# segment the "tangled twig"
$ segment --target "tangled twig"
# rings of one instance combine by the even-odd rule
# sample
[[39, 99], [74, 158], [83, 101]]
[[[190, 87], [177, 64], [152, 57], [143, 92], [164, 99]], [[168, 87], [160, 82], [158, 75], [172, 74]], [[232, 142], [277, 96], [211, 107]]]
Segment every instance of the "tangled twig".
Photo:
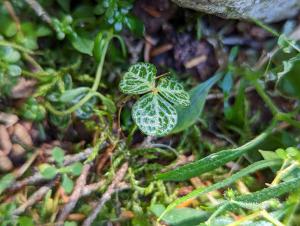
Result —
[[116, 174], [115, 178], [114, 179], [110, 185], [97, 204], [95, 208], [92, 212], [85, 220], [82, 225], [83, 226], [90, 226], [97, 216], [106, 202], [111, 199], [112, 194], [116, 192], [117, 189], [118, 191], [118, 186], [125, 176], [128, 169], [128, 164], [127, 162], [123, 164]]
[[91, 166], [90, 164], [86, 164], [83, 168], [83, 170], [81, 174], [78, 178], [72, 194], [71, 194], [69, 202], [64, 206], [59, 215], [57, 219], [58, 219], [57, 225], [59, 226], [63, 224], [65, 220], [71, 211], [72, 211], [80, 197], [83, 189], [86, 183], [86, 179]]
[[29, 197], [29, 199], [16, 209], [13, 211], [13, 215], [19, 215], [23, 213], [27, 208], [33, 205], [44, 197], [49, 190], [55, 185], [56, 179], [53, 179], [53, 180], [46, 185], [45, 185], [41, 187], [34, 193]]
[[51, 26], [52, 26], [52, 21], [49, 15], [48, 14], [40, 4], [38, 1], [34, 0], [25, 0], [25, 1], [35, 12], [39, 17], [41, 17], [42, 20], [47, 23]]
[[[34, 185], [45, 181], [48, 180], [44, 178], [40, 173], [41, 172], [37, 172], [31, 176], [28, 177], [16, 182], [9, 187], [9, 192], [14, 191], [20, 189], [25, 186], [30, 185]], [[65, 166], [67, 166], [75, 162], [81, 161], [87, 159], [88, 157], [92, 152], [92, 148], [88, 148], [81, 152], [77, 154], [65, 156], [64, 165]]]

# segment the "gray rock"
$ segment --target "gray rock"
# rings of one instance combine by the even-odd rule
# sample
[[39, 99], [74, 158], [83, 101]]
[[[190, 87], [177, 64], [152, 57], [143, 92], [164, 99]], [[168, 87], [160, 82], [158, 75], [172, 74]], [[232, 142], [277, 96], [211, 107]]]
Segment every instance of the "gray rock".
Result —
[[300, 6], [300, 0], [171, 0], [179, 5], [179, 6], [217, 15], [225, 18], [244, 19], [248, 19], [255, 18], [262, 21], [267, 23], [274, 22], [294, 16], [299, 12]]

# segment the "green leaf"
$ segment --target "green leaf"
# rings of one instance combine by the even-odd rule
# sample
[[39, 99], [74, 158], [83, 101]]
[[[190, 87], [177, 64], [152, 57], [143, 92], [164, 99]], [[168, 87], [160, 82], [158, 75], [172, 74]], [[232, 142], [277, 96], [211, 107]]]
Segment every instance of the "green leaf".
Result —
[[293, 49], [293, 46], [290, 44], [294, 44], [297, 43], [293, 40], [289, 40], [286, 36], [285, 34], [281, 34], [278, 39], [278, 43], [279, 47], [283, 50], [283, 52], [287, 53], [291, 53]]
[[126, 25], [129, 29], [129, 30], [133, 32], [133, 34], [137, 36], [137, 37], [141, 37], [143, 36], [145, 32], [145, 28], [143, 23], [137, 18], [133, 16], [127, 16], [124, 21]]
[[207, 187], [202, 187], [192, 191], [192, 192], [185, 196], [178, 199], [177, 199], [168, 206], [164, 212], [163, 215], [170, 211], [177, 206], [183, 202], [184, 202], [192, 198], [199, 197], [199, 196], [224, 187], [229, 185], [241, 178], [264, 168], [282, 165], [282, 161], [278, 160], [264, 160], [254, 163], [234, 174], [228, 178], [224, 180]]
[[94, 44], [94, 42], [92, 40], [85, 37], [82, 37], [77, 34], [74, 32], [73, 32], [67, 37], [69, 38], [71, 42], [73, 47], [78, 51], [85, 54], [92, 56], [92, 52]]
[[153, 93], [149, 93], [140, 98], [134, 105], [132, 111], [132, 116], [135, 122], [141, 130], [143, 132], [148, 135], [155, 136], [162, 136], [167, 134], [175, 127], [177, 120], [177, 114], [175, 109], [172, 105], [159, 95]]
[[81, 174], [82, 168], [83, 167], [82, 163], [78, 162], [76, 163], [75, 163], [66, 167], [60, 169], [60, 172], [63, 173], [70, 173], [75, 176], [77, 176]]
[[67, 194], [71, 193], [72, 189], [73, 191], [74, 184], [72, 180], [65, 174], [63, 174], [62, 181], [62, 186], [64, 190]]
[[199, 175], [203, 173], [211, 171], [241, 156], [250, 150], [254, 148], [264, 140], [269, 135], [270, 129], [258, 136], [249, 142], [240, 147], [232, 149], [224, 150], [217, 153], [212, 154], [204, 158], [194, 162], [164, 173], [158, 174], [155, 178], [165, 180], [180, 181], [185, 180]]
[[122, 79], [119, 86], [121, 91], [124, 93], [129, 94], [142, 94], [151, 91], [155, 86], [155, 77], [157, 72], [156, 68], [153, 64], [147, 63], [139, 63], [132, 65], [125, 74]]
[[24, 216], [22, 216], [18, 218], [18, 225], [23, 226], [33, 226], [35, 225], [33, 219], [30, 217]]
[[59, 100], [64, 103], [67, 103], [72, 101], [79, 96], [87, 92], [88, 92], [89, 88], [87, 87], [80, 87], [78, 88], [67, 90], [61, 95]]
[[77, 226], [77, 223], [73, 221], [66, 221], [65, 223], [64, 221], [64, 226]]
[[5, 175], [0, 179], [0, 194], [12, 184], [15, 178], [13, 174], [10, 173]]
[[283, 62], [284, 68], [283, 72], [278, 73], [279, 77], [277, 82], [276, 84], [276, 88], [284, 95], [297, 98], [300, 98], [300, 85], [299, 87], [300, 81], [300, 75], [299, 77], [300, 69], [300, 53], [299, 55], [287, 61]]
[[97, 62], [99, 62], [100, 61], [102, 52], [105, 47], [106, 49], [106, 47], [111, 39], [113, 37], [111, 33], [106, 31], [102, 31], [100, 32], [99, 32], [95, 39], [94, 44], [93, 51], [93, 55]]
[[265, 201], [270, 199], [279, 197], [284, 194], [298, 190], [300, 185], [300, 177], [284, 182], [280, 183], [279, 185], [266, 188], [263, 189], [259, 191], [245, 195], [240, 196], [234, 199], [235, 200], [237, 201], [257, 203]]
[[9, 65], [7, 69], [8, 70], [8, 74], [11, 76], [16, 77], [21, 75], [22, 71], [22, 69], [17, 65]]
[[0, 49], [0, 54], [1, 60], [2, 60], [8, 63], [15, 63], [19, 60], [21, 56], [19, 52], [15, 50], [11, 47], [1, 46]]
[[[169, 225], [176, 226], [195, 226], [199, 224], [199, 222], [202, 222], [208, 219], [209, 214], [207, 212], [190, 208], [178, 208], [172, 210], [166, 214], [165, 215], [162, 219], [165, 222]], [[156, 216], [160, 216], [161, 214], [165, 209], [166, 208], [162, 205], [158, 204], [151, 206], [151, 210]]]
[[176, 133], [182, 131], [186, 129], [195, 123], [199, 118], [203, 110], [205, 104], [206, 98], [208, 94], [210, 89], [216, 82], [222, 78], [222, 73], [218, 73], [212, 77], [208, 80], [198, 85], [189, 92], [190, 96], [190, 100], [191, 104], [187, 107], [183, 107], [177, 106], [176, 108], [178, 116], [178, 121], [176, 126], [173, 130], [172, 133]]
[[267, 160], [278, 159], [279, 157], [276, 152], [272, 151], [269, 151], [259, 150], [260, 154], [264, 157], [263, 158]]
[[45, 163], [46, 164], [41, 164], [39, 167], [40, 172], [42, 176], [46, 179], [52, 179], [57, 175], [58, 171], [55, 167]]
[[219, 214], [235, 209], [237, 201], [240, 205], [242, 203], [243, 207], [250, 206], [254, 203], [258, 204], [271, 199], [280, 197], [281, 196], [285, 194], [290, 192], [294, 192], [299, 190], [300, 182], [300, 177], [298, 177], [279, 184], [278, 185], [269, 187], [246, 195], [242, 195], [237, 197], [232, 200], [228, 201], [225, 202], [220, 205], [219, 206], [217, 210]]
[[61, 148], [57, 147], [56, 147], [52, 149], [51, 154], [54, 160], [60, 165], [62, 165], [62, 164], [64, 160], [64, 152]]
[[28, 119], [26, 120], [37, 121], [35, 122], [41, 121], [45, 118], [46, 114], [46, 111], [43, 105], [39, 104], [36, 98], [31, 97], [26, 100], [26, 101], [22, 106], [20, 110], [20, 112], [23, 118]]
[[164, 97], [170, 102], [176, 105], [188, 106], [190, 103], [190, 99], [189, 95], [184, 89], [184, 88], [179, 82], [172, 78], [167, 77], [165, 78], [161, 78], [159, 81], [157, 88], [160, 94]]
[[98, 93], [100, 98], [102, 102], [106, 108], [106, 110], [110, 113], [114, 114], [117, 110], [117, 109], [114, 102], [110, 98], [103, 95], [99, 93]]

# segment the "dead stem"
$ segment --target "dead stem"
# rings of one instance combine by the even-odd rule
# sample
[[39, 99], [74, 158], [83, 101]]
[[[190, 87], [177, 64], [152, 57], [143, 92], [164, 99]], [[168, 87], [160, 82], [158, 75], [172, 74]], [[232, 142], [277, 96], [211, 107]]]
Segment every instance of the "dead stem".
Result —
[[82, 192], [84, 185], [85, 187], [87, 177], [91, 166], [90, 164], [85, 164], [87, 165], [84, 165], [81, 175], [77, 178], [75, 188], [74, 186], [73, 192], [70, 197], [69, 201], [63, 208], [60, 212], [60, 213], [57, 219], [57, 224], [58, 226], [63, 225], [65, 220], [69, 214], [74, 208], [76, 204], [79, 199]]
[[96, 218], [99, 213], [102, 209], [104, 205], [111, 197], [113, 193], [117, 190], [120, 183], [124, 178], [128, 169], [128, 164], [126, 161], [120, 168], [116, 174], [114, 179], [101, 198], [92, 212], [85, 220], [82, 225], [83, 226], [90, 226]]

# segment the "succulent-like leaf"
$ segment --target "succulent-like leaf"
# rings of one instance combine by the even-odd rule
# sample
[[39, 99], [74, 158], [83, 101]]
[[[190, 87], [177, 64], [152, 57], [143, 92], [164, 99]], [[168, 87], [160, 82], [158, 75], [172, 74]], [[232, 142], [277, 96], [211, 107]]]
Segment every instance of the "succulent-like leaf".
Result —
[[157, 94], [153, 93], [149, 93], [140, 98], [134, 105], [132, 112], [132, 116], [134, 120], [138, 126], [145, 134], [155, 136], [161, 136], [165, 135], [171, 131], [175, 126], [177, 122], [177, 114], [175, 108], [168, 102], [164, 98]]
[[173, 78], [165, 77], [167, 78], [161, 78], [159, 81], [157, 88], [160, 94], [167, 99], [167, 100], [176, 105], [188, 106], [190, 103], [190, 98], [189, 94], [185, 91], [183, 86]]
[[130, 94], [142, 94], [150, 91], [154, 88], [155, 84], [155, 78], [157, 71], [155, 66], [151, 64], [147, 63], [139, 63], [132, 65], [123, 77], [120, 83], [120, 89], [123, 93]]

